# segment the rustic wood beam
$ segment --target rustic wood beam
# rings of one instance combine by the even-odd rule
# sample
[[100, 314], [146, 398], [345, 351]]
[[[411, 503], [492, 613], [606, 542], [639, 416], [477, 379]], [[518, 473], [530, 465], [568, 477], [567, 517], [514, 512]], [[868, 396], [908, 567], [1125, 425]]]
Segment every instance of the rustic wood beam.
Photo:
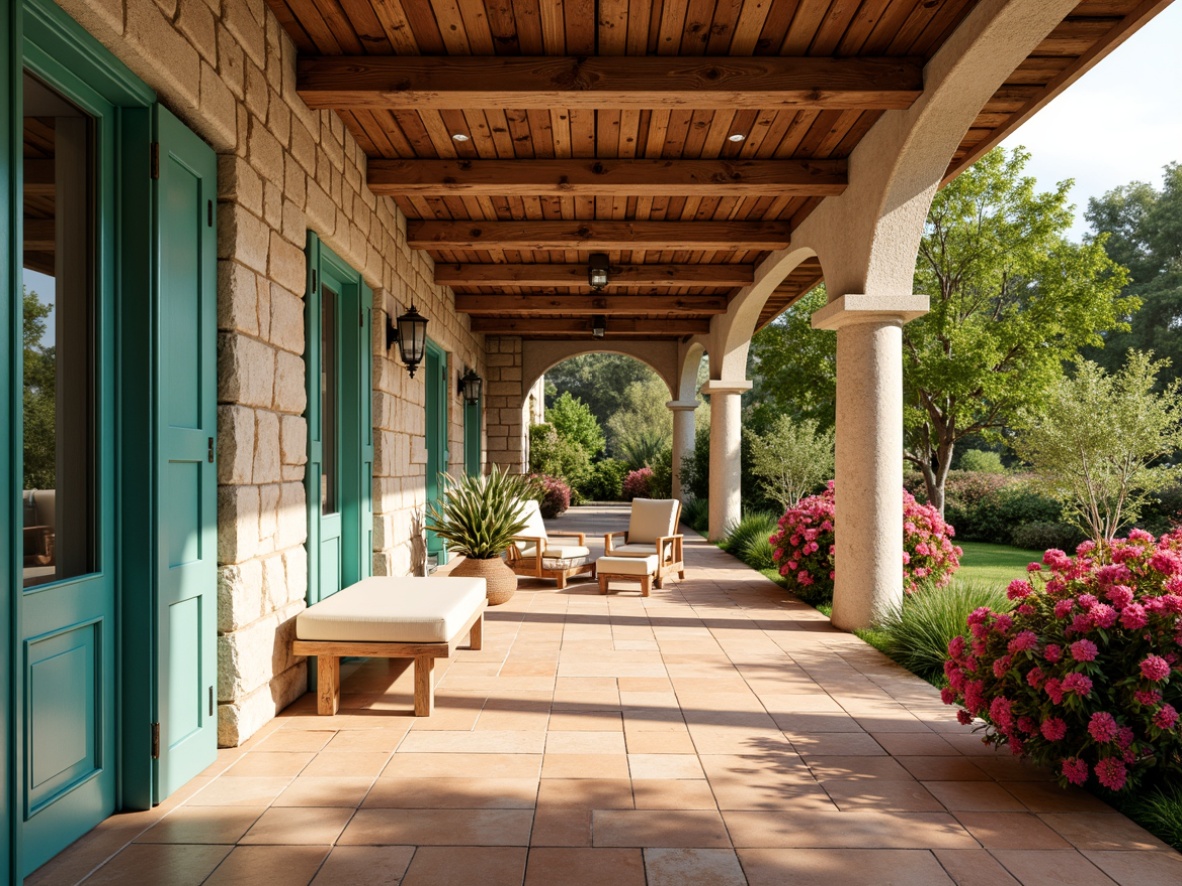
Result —
[[24, 219], [24, 252], [53, 252], [56, 247], [56, 228], [54, 219]]
[[[586, 286], [588, 274], [586, 264], [437, 264], [434, 279], [437, 284], [454, 286], [511, 285], [527, 287], [564, 286]], [[754, 266], [738, 264], [627, 264], [611, 266], [609, 286], [740, 286], [752, 283], [754, 276]]]
[[616, 315], [661, 314], [720, 314], [726, 312], [728, 299], [724, 296], [690, 295], [667, 295], [663, 296], [539, 294], [535, 295], [513, 294], [456, 294], [456, 311], [471, 314], [487, 314], [499, 316], [526, 316], [539, 314]]
[[591, 57], [321, 56], [297, 60], [297, 90], [309, 108], [435, 110], [475, 108], [552, 109], [654, 109], [693, 108], [766, 109], [789, 108], [841, 110], [907, 109], [919, 97], [923, 86], [922, 60], [914, 58], [742, 57], [681, 57], [665, 56]]
[[[591, 337], [591, 320], [578, 318], [565, 319], [545, 318], [541, 319], [476, 317], [471, 319], [472, 331], [491, 335], [530, 336], [582, 334]], [[668, 337], [709, 333], [710, 319], [637, 319], [607, 318], [605, 330], [607, 338], [627, 336]]]
[[416, 197], [509, 195], [522, 197], [627, 195], [656, 197], [676, 195], [711, 197], [789, 196], [827, 196], [843, 194], [848, 182], [846, 160], [835, 160], [681, 160], [557, 159], [553, 160], [371, 159], [368, 164], [368, 185], [376, 195]]
[[505, 222], [416, 220], [407, 222], [407, 240], [410, 248], [474, 250], [495, 249], [531, 250], [570, 249], [624, 250], [778, 250], [790, 244], [790, 225], [783, 222], [717, 221], [608, 221], [594, 220]]

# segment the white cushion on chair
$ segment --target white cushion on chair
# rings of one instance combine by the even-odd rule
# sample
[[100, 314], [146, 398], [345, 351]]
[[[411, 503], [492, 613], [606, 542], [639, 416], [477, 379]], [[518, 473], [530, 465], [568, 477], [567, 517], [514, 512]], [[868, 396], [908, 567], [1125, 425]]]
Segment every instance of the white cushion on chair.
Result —
[[613, 545], [610, 556], [615, 557], [623, 557], [634, 558], [650, 556], [656, 556], [656, 548], [655, 543], [641, 544], [634, 544], [631, 543], [623, 545]]
[[676, 519], [680, 502], [675, 499], [661, 500], [639, 499], [633, 499], [627, 539], [630, 545], [640, 543], [654, 544], [658, 538], [677, 534]]
[[[543, 553], [543, 558], [559, 560], [590, 557], [590, 549], [584, 546], [574, 545], [547, 545]], [[519, 548], [522, 558], [533, 558], [536, 554], [536, 545], [528, 544]]]
[[301, 612], [296, 618], [296, 637], [302, 640], [423, 643], [446, 643], [451, 641], [486, 601], [486, 586], [483, 578], [461, 577], [422, 578], [418, 577], [372, 577], [347, 587]]
[[597, 572], [601, 575], [650, 575], [654, 573], [657, 567], [657, 558], [654, 554], [647, 557], [624, 557], [606, 556], [598, 558], [596, 566]]

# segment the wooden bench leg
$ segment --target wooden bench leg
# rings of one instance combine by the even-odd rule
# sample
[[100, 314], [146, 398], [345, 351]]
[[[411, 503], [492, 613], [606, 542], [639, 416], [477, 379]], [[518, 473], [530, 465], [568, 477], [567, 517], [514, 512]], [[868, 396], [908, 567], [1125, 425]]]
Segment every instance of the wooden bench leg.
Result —
[[601, 573], [598, 576], [599, 589], [601, 594], [608, 594], [608, 577]]
[[318, 668], [317, 677], [317, 708], [320, 715], [335, 715], [339, 709], [340, 695], [340, 660], [337, 655], [317, 655]]
[[469, 641], [469, 648], [472, 650], [478, 650], [482, 649], [483, 626], [483, 613], [479, 618], [474, 622], [470, 630]]
[[640, 577], [641, 592], [643, 597], [650, 597], [651, 580], [651, 576], [647, 575], [644, 575]]
[[434, 690], [433, 675], [435, 656], [429, 655], [420, 655], [414, 657], [414, 681], [415, 687], [414, 696], [415, 716], [430, 716], [433, 710], [433, 694]]

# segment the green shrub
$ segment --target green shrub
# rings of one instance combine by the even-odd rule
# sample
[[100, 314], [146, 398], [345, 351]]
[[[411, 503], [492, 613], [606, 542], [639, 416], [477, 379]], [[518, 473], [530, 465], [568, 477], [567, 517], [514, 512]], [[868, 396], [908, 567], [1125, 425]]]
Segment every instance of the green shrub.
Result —
[[1031, 490], [1025, 478], [978, 472], [952, 471], [949, 475], [946, 490], [945, 519], [955, 526], [958, 540], [981, 541], [999, 544], [1015, 544], [1013, 532], [1019, 527], [1031, 523], [1051, 524], [1062, 523], [1063, 508], [1060, 502]]
[[1006, 472], [999, 453], [994, 451], [972, 449], [968, 449], [961, 454], [959, 466], [962, 471], [992, 474], [1002, 474]]
[[[771, 546], [768, 540], [777, 529], [778, 515], [771, 511], [753, 511], [743, 516], [728, 532], [718, 546], [757, 569], [774, 565]], [[765, 544], [768, 562], [764, 565], [758, 565], [749, 559], [754, 544], [762, 540]]]
[[757, 536], [748, 541], [740, 555], [741, 559], [748, 565], [757, 570], [771, 569], [775, 567], [774, 549], [767, 536]]
[[966, 632], [966, 618], [982, 605], [998, 611], [1007, 611], [1014, 605], [1008, 600], [1003, 586], [986, 582], [954, 579], [948, 587], [911, 595], [905, 598], [902, 608], [890, 612], [879, 627], [880, 633], [885, 635], [883, 650], [905, 667], [932, 682], [942, 682], [944, 662], [948, 656], [948, 644], [953, 638]]
[[1014, 528], [1011, 534], [1013, 545], [1020, 548], [1044, 551], [1054, 549], [1073, 551], [1086, 538], [1081, 529], [1071, 524], [1034, 522], [1020, 525]]
[[1159, 785], [1138, 792], [1127, 801], [1121, 803], [1121, 811], [1155, 835], [1171, 845], [1176, 849], [1182, 851], [1182, 783], [1163, 780]]
[[683, 456], [682, 463], [682, 489], [690, 494], [697, 500], [705, 500], [709, 493], [709, 427], [698, 428], [696, 433], [694, 451]]
[[653, 473], [650, 485], [652, 495], [656, 498], [672, 498], [672, 448], [671, 444], [666, 444], [655, 456], [650, 465]]
[[708, 524], [709, 512], [707, 498], [696, 498], [684, 503], [680, 520], [695, 531], [701, 533], [708, 531]]
[[585, 499], [593, 501], [622, 501], [622, 483], [628, 469], [626, 464], [619, 460], [606, 458], [592, 465], [589, 478], [579, 487], [579, 491]]
[[548, 424], [538, 424], [530, 427], [530, 447], [529, 466], [531, 472], [564, 479], [569, 485], [576, 487], [584, 483], [591, 476], [591, 458], [587, 451], [576, 443], [563, 437], [554, 427]]

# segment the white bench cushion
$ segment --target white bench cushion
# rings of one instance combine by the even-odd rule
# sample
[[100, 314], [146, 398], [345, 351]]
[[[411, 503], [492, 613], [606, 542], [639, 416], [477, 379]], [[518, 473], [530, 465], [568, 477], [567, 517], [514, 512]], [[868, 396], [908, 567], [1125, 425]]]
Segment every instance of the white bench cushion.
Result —
[[656, 556], [656, 547], [655, 543], [630, 543], [622, 545], [613, 545], [611, 556], [618, 557], [641, 558], [651, 556]]
[[446, 643], [452, 640], [486, 599], [485, 579], [462, 577], [421, 578], [417, 577], [371, 577], [348, 587], [306, 609], [296, 617], [296, 636], [302, 640], [422, 643]]
[[[574, 545], [551, 545], [547, 544], [543, 554], [544, 559], [562, 560], [569, 559], [586, 558], [590, 556], [590, 549], [584, 546]], [[527, 545], [521, 551], [521, 556], [527, 558], [535, 557], [536, 545]]]
[[597, 572], [601, 574], [618, 575], [638, 575], [653, 574], [657, 567], [657, 558], [654, 554], [647, 557], [623, 557], [605, 556], [598, 559], [596, 566]]
[[646, 543], [653, 546], [658, 538], [670, 536], [676, 534], [677, 516], [680, 503], [677, 499], [646, 499], [636, 498], [631, 504], [630, 520], [627, 538], [630, 543]]

